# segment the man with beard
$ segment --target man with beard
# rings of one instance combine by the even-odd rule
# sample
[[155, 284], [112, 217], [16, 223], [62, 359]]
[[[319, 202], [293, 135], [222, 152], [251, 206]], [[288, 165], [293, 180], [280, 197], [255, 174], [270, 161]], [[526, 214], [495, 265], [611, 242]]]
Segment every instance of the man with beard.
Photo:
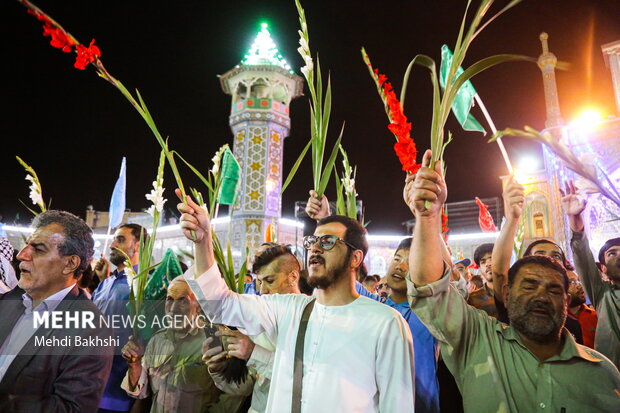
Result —
[[201, 361], [201, 348], [205, 340], [205, 326], [208, 320], [199, 318], [200, 308], [184, 277], [180, 276], [171, 281], [168, 287], [165, 306], [166, 314], [161, 323], [167, 326], [155, 333], [146, 346], [131, 337], [121, 352], [129, 367], [120, 387], [132, 397], [142, 399], [152, 395], [151, 413], [165, 413], [170, 412], [197, 413], [217, 411], [235, 412], [244, 398], [222, 395], [207, 372], [207, 366]]
[[[127, 305], [129, 299], [131, 279], [127, 276], [125, 260], [127, 255], [132, 266], [136, 269], [139, 259], [140, 236], [145, 241], [148, 235], [146, 229], [137, 224], [123, 224], [115, 232], [113, 241], [110, 246], [110, 262], [103, 257], [96, 263], [94, 271], [96, 275], [101, 281], [93, 293], [93, 301], [107, 318], [118, 317], [124, 318], [129, 316]], [[118, 412], [128, 412], [132, 407], [134, 399], [128, 396], [126, 392], [121, 389], [120, 385], [127, 371], [127, 362], [116, 352], [112, 368], [105, 391], [100, 403], [99, 413]], [[127, 343], [132, 329], [128, 326], [123, 328], [115, 328], [115, 334], [119, 336], [121, 343]], [[110, 263], [117, 267], [111, 274], [110, 272]]]
[[186, 237], [195, 243], [195, 267], [185, 275], [206, 314], [214, 322], [242, 328], [251, 336], [265, 333], [276, 346], [272, 380], [266, 412], [393, 412], [414, 410], [414, 381], [413, 352], [411, 335], [401, 315], [393, 309], [357, 294], [355, 290], [355, 276], [368, 248], [363, 226], [354, 220], [343, 216], [330, 216], [319, 222], [313, 235], [304, 238], [304, 247], [308, 250], [309, 284], [317, 289], [313, 297], [298, 294], [254, 296], [231, 292], [222, 279], [214, 259], [209, 218], [207, 212], [187, 197], [188, 204], [177, 204], [181, 214], [181, 226]]
[[581, 282], [575, 272], [571, 271], [566, 271], [569, 279], [569, 287], [568, 292], [570, 296], [570, 301], [568, 307], [569, 316], [573, 317], [579, 322], [582, 333], [583, 344], [590, 348], [594, 348], [595, 334], [598, 320], [597, 315], [595, 310], [585, 304], [586, 300], [586, 296]]
[[571, 241], [571, 247], [577, 272], [581, 280], [586, 293], [590, 299], [597, 313], [598, 319], [594, 348], [609, 357], [617, 367], [620, 366], [620, 238], [614, 238], [606, 241], [599, 251], [598, 258], [602, 273], [608, 279], [604, 281], [597, 267], [586, 236], [584, 223], [582, 215], [586, 205], [585, 201], [578, 197], [574, 184], [569, 182], [562, 193], [562, 206], [568, 218], [572, 234]]
[[415, 217], [415, 226], [410, 257], [411, 282], [408, 286], [408, 295], [412, 309], [440, 342], [445, 362], [457, 381], [463, 397], [465, 412], [478, 413], [515, 412], [603, 412], [620, 411], [620, 374], [613, 364], [600, 353], [576, 343], [570, 334], [563, 328], [569, 298], [566, 271], [557, 261], [544, 256], [531, 256], [520, 259], [509, 270], [507, 284], [503, 292], [511, 322], [510, 327], [468, 305], [455, 289], [449, 287], [450, 263], [445, 262], [441, 253], [441, 210], [448, 194], [440, 161], [435, 164], [435, 169], [429, 169], [431, 151], [426, 151], [421, 168], [416, 175], [407, 177], [403, 196]]

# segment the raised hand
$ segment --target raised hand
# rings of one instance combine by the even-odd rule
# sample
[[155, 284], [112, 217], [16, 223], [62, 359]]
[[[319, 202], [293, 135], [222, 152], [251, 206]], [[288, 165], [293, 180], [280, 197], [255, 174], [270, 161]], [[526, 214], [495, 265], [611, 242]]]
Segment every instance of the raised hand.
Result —
[[318, 198], [318, 194], [313, 190], [309, 190], [309, 196], [305, 210], [308, 216], [318, 221], [330, 215], [329, 203], [327, 198], [324, 194], [321, 199]]
[[[194, 202], [188, 194], [186, 197], [187, 204], [182, 202], [177, 205], [178, 211], [182, 214], [180, 220], [180, 225], [186, 238], [196, 243], [198, 243], [210, 237], [211, 228], [209, 218], [208, 211]], [[175, 192], [178, 198], [183, 201], [180, 190], [176, 188]]]
[[572, 216], [580, 215], [585, 209], [586, 205], [586, 201], [580, 198], [577, 194], [576, 188], [573, 181], [569, 181], [565, 183], [565, 188], [563, 191], [560, 187], [561, 196], [562, 194], [561, 203], [562, 207], [564, 211], [567, 215]]
[[519, 220], [521, 217], [525, 200], [525, 191], [523, 186], [519, 183], [517, 181], [514, 176], [511, 176], [508, 181], [502, 195], [503, 196], [505, 215], [507, 219]]
[[[447, 198], [447, 189], [443, 174], [441, 161], [437, 161], [434, 170], [429, 167], [432, 154], [431, 150], [427, 150], [424, 155], [422, 162], [422, 166], [415, 175], [407, 175], [403, 192], [403, 198], [415, 216], [426, 217], [435, 217], [440, 215], [443, 205]], [[427, 200], [430, 205], [427, 209], [425, 204]]]
[[585, 209], [586, 205], [586, 201], [579, 198], [573, 181], [565, 182], [565, 190], [560, 189], [561, 195], [562, 195], [561, 202], [562, 207], [566, 214], [567, 214], [570, 228], [574, 231], [584, 231], [584, 223], [582, 213]]

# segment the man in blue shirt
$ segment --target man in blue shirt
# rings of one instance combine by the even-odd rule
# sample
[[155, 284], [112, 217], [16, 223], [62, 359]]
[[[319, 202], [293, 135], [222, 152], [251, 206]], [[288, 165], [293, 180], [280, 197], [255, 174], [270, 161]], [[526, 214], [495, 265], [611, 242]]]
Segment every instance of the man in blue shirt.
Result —
[[[439, 394], [439, 388], [437, 376], [437, 367], [438, 345], [437, 341], [412, 311], [407, 300], [407, 287], [405, 278], [409, 270], [408, 260], [411, 243], [411, 237], [407, 237], [400, 242], [392, 259], [389, 264], [387, 276], [387, 283], [391, 291], [385, 303], [399, 312], [407, 322], [410, 328], [413, 339], [415, 367], [415, 408], [417, 413], [440, 413]], [[358, 282], [356, 287], [357, 293], [379, 301], [383, 300], [379, 295], [371, 294]]]
[[[127, 277], [125, 261], [125, 256], [117, 250], [123, 251], [129, 258], [132, 266], [136, 271], [139, 258], [140, 234], [145, 241], [148, 235], [146, 229], [137, 224], [123, 224], [116, 230], [113, 241], [110, 246], [110, 262], [103, 257], [95, 265], [95, 274], [102, 280], [93, 294], [93, 300], [102, 313], [109, 318], [113, 316], [124, 318], [129, 316], [127, 305], [130, 293], [130, 284], [132, 280]], [[120, 386], [127, 371], [127, 363], [120, 354], [120, 348], [116, 348], [112, 369], [104, 393], [99, 406], [99, 413], [120, 412], [129, 412], [134, 402]], [[115, 328], [114, 334], [120, 338], [120, 347], [127, 343], [131, 334], [131, 328], [128, 324], [126, 328]], [[116, 270], [110, 273], [110, 263], [116, 266]]]

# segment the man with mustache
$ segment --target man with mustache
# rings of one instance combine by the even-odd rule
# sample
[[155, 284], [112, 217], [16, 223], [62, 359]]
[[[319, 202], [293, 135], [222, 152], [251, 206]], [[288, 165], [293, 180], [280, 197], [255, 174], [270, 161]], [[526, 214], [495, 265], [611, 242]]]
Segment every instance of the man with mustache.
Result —
[[[106, 317], [128, 317], [129, 313], [127, 308], [130, 292], [130, 285], [131, 281], [126, 270], [126, 255], [136, 271], [139, 259], [140, 239], [146, 240], [148, 236], [146, 229], [137, 224], [123, 224], [115, 232], [113, 240], [110, 246], [110, 262], [101, 256], [94, 269], [96, 275], [101, 281], [93, 293], [93, 301]], [[127, 362], [117, 353], [114, 358], [112, 369], [100, 405], [99, 413], [129, 412], [135, 400], [128, 396], [126, 392], [121, 389], [120, 385], [127, 371]], [[121, 345], [127, 342], [131, 333], [131, 328], [117, 326], [114, 333], [119, 335]], [[117, 267], [110, 273], [110, 263]]]
[[298, 294], [255, 296], [237, 294], [230, 291], [222, 279], [214, 259], [209, 218], [207, 212], [187, 197], [188, 204], [177, 204], [181, 214], [181, 226], [186, 237], [195, 243], [195, 267], [185, 275], [206, 314], [215, 322], [242, 328], [250, 335], [265, 333], [276, 346], [273, 373], [266, 412], [393, 412], [414, 410], [414, 381], [413, 352], [411, 335], [401, 315], [392, 308], [359, 295], [355, 290], [355, 276], [368, 248], [363, 226], [353, 219], [341, 216], [327, 217], [319, 222], [313, 235], [304, 239], [304, 246], [308, 251], [308, 283], [316, 289], [314, 297]]
[[462, 393], [465, 412], [478, 413], [515, 412], [601, 412], [620, 411], [620, 374], [613, 364], [602, 354], [576, 343], [572, 337], [563, 327], [569, 299], [567, 271], [557, 261], [545, 256], [531, 256], [520, 259], [509, 270], [507, 283], [502, 292], [511, 322], [509, 326], [468, 305], [456, 290], [450, 287], [450, 263], [445, 262], [441, 253], [441, 211], [448, 194], [440, 160], [430, 169], [431, 151], [426, 151], [421, 168], [416, 175], [407, 177], [404, 190], [404, 199], [416, 218], [410, 260], [411, 282], [408, 286], [409, 301], [413, 310], [442, 345], [442, 354]]
[[[218, 411], [234, 411], [243, 399], [228, 396], [220, 397], [221, 392], [215, 385], [207, 371], [207, 367], [202, 361], [201, 348], [206, 338], [204, 327], [209, 323], [204, 319], [199, 318], [200, 308], [194, 295], [183, 277], [179, 276], [168, 284], [165, 308], [166, 314], [162, 321], [165, 327], [155, 333], [145, 347], [132, 337], [122, 349], [121, 353], [128, 365], [128, 369], [120, 387], [134, 398], [142, 399], [152, 395], [151, 413], [181, 412], [186, 413], [199, 413], [219, 409]], [[221, 410], [216, 404], [231, 403], [226, 410]]]
[[[577, 272], [582, 282], [587, 295], [591, 300], [597, 313], [598, 321], [595, 337], [594, 348], [609, 357], [617, 367], [620, 366], [620, 238], [613, 238], [606, 241], [599, 251], [598, 260], [602, 271], [599, 272], [587, 238], [585, 234], [585, 227], [582, 215], [587, 203], [577, 195], [575, 186], [572, 182], [568, 182], [562, 194], [562, 206], [568, 217], [571, 233], [571, 247]], [[603, 280], [600, 272], [608, 279]]]
[[[407, 237], [400, 241], [388, 266], [387, 274], [385, 278], [389, 292], [384, 299], [379, 295], [370, 293], [360, 283], [356, 283], [356, 289], [359, 294], [384, 303], [398, 311], [408, 323], [412, 335], [414, 348], [415, 372], [415, 408], [417, 413], [440, 413], [439, 386], [437, 372], [438, 361], [437, 359], [439, 351], [437, 341], [413, 312], [407, 302], [407, 285], [405, 280], [409, 270], [409, 256], [412, 241], [411, 237]], [[329, 201], [324, 195], [319, 202], [314, 191], [310, 191], [310, 197], [307, 202], [306, 213], [315, 219], [322, 220], [329, 209]]]
[[[77, 286], [77, 282], [92, 258], [94, 243], [91, 230], [83, 220], [65, 211], [49, 210], [38, 215], [31, 224], [34, 230], [17, 256], [21, 276], [17, 286], [11, 291], [0, 295], [0, 314], [2, 318], [0, 325], [0, 412], [23, 413], [76, 412], [95, 412], [109, 375], [114, 347], [110, 345], [78, 345], [85, 339], [108, 339], [112, 336], [111, 331], [99, 323], [101, 313]], [[48, 316], [49, 320], [61, 315], [60, 328], [55, 323], [37, 324], [37, 318]], [[75, 322], [68, 325], [63, 322], [63, 314], [76, 317]], [[94, 328], [80, 321], [91, 315]]]

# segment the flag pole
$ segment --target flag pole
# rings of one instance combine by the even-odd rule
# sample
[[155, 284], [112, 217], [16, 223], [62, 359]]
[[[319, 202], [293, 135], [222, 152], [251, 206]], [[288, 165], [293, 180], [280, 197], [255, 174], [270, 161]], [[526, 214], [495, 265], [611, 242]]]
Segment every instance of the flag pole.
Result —
[[101, 257], [104, 257], [106, 252], [109, 240], [109, 238], [111, 230], [111, 226], [109, 224], [108, 227], [105, 240], [104, 247], [102, 251]]
[[[474, 96], [475, 101], [476, 101], [484, 115], [493, 133], [493, 134], [497, 134], [497, 130], [492, 119], [491, 118], [485, 106], [477, 93]], [[506, 150], [500, 137], [496, 141], [499, 147], [509, 172], [512, 175], [514, 171]]]

